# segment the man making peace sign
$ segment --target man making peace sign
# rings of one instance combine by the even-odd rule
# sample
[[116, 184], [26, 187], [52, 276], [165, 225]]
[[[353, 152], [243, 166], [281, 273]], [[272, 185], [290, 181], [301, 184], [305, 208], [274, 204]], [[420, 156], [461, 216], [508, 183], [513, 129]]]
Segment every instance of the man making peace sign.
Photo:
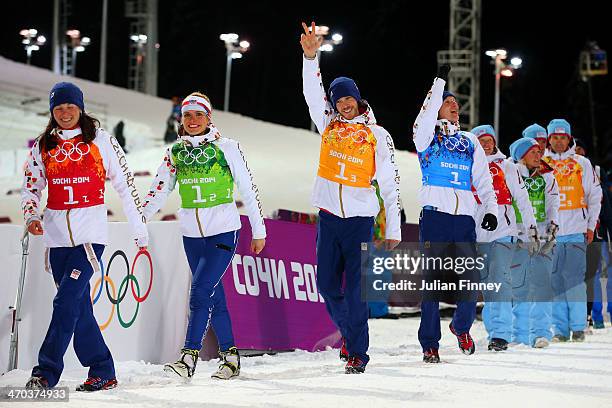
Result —
[[[316, 35], [314, 21], [310, 28], [304, 23], [300, 42], [303, 50], [303, 91], [311, 117], [322, 137], [317, 175], [312, 196], [312, 205], [320, 209], [317, 240], [318, 286], [330, 315], [344, 338], [341, 359], [348, 359], [345, 369], [346, 373], [363, 373], [369, 360], [367, 353], [369, 344], [367, 303], [361, 299], [360, 262], [361, 243], [372, 241], [374, 219], [380, 208], [372, 180], [377, 179], [384, 203], [387, 223], [385, 247], [392, 250], [401, 240], [400, 219], [399, 174], [394, 158], [394, 145], [391, 136], [385, 129], [378, 125], [370, 106], [362, 98], [354, 81], [346, 77], [336, 78], [330, 85], [328, 100], [323, 86], [318, 64], [317, 52], [322, 43], [322, 38]], [[343, 272], [345, 275], [345, 289], [342, 289]]]

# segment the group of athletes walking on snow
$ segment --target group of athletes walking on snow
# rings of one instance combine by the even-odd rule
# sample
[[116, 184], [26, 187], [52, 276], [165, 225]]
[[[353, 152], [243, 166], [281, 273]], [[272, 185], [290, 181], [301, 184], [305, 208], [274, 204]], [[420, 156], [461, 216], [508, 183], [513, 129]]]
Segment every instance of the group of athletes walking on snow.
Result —
[[[141, 201], [123, 151], [116, 139], [100, 127], [98, 121], [86, 113], [81, 90], [73, 83], [60, 82], [51, 89], [49, 124], [34, 144], [26, 161], [21, 203], [29, 233], [42, 236], [47, 250], [46, 261], [57, 287], [51, 321], [27, 388], [47, 388], [56, 386], [63, 370], [63, 357], [71, 339], [80, 364], [89, 368], [88, 378], [76, 390], [93, 392], [117, 386], [114, 363], [92, 311], [89, 280], [99, 269], [101, 256], [108, 242], [107, 215], [104, 199], [106, 178], [118, 193], [138, 248], [145, 251], [149, 242], [146, 222], [156, 214], [178, 182], [181, 205], [178, 214], [186, 257], [192, 273], [189, 322], [184, 345], [176, 362], [164, 365], [165, 371], [187, 378], [194, 376], [204, 335], [211, 325], [219, 339], [220, 367], [212, 376], [224, 380], [240, 375], [240, 357], [234, 341], [221, 279], [236, 250], [241, 224], [234, 196], [234, 183], [242, 197], [252, 230], [251, 252], [259, 254], [265, 246], [266, 230], [257, 188], [238, 142], [222, 136], [212, 121], [212, 104], [206, 95], [195, 92], [184, 98], [177, 142], [167, 148], [147, 196]], [[459, 130], [458, 105], [453, 94], [444, 89], [450, 67], [442, 66], [415, 122], [413, 137], [422, 171], [420, 241], [433, 243], [488, 242], [488, 279], [505, 280], [513, 255], [507, 242], [528, 242], [518, 254], [528, 260], [522, 274], [550, 281], [553, 269], [561, 279], [584, 270], [584, 233], [591, 242], [602, 193], [589, 161], [573, 154], [570, 125], [562, 119], [552, 120], [546, 129], [532, 124], [512, 146], [509, 159], [496, 148], [494, 128], [485, 124], [467, 132]], [[346, 362], [345, 373], [363, 373], [369, 360], [368, 307], [361, 297], [360, 261], [361, 243], [373, 240], [374, 219], [381, 209], [372, 181], [378, 182], [386, 216], [385, 247], [388, 251], [400, 244], [400, 181], [391, 135], [377, 123], [372, 109], [362, 97], [353, 79], [337, 77], [325, 93], [316, 55], [322, 40], [314, 34], [314, 21], [310, 27], [303, 23], [303, 91], [311, 117], [321, 135], [319, 164], [312, 195], [312, 204], [319, 209], [317, 244], [317, 283], [327, 309], [343, 340], [340, 358]], [[572, 331], [575, 340], [583, 339], [586, 311], [585, 302], [488, 302], [482, 314], [490, 337], [489, 349], [503, 350], [511, 340], [543, 348], [552, 338], [565, 342]], [[421, 305], [422, 316], [418, 334], [425, 362], [439, 362], [440, 319], [437, 299], [424, 300]], [[476, 301], [459, 300], [450, 327], [463, 354], [473, 354], [475, 347], [469, 331], [476, 314]], [[40, 211], [42, 190], [49, 189], [43, 218]], [[551, 250], [554, 242], [575, 242], [575, 246]], [[574, 300], [584, 289], [573, 286]]]

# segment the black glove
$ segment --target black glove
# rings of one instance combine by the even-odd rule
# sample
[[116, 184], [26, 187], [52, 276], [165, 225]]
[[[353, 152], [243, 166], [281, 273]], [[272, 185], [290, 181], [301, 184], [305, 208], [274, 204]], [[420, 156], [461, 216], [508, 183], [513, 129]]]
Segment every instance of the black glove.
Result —
[[448, 80], [448, 75], [451, 69], [451, 66], [447, 64], [443, 64], [438, 67], [437, 77], [447, 82]]
[[486, 213], [481, 224], [482, 228], [488, 231], [493, 231], [497, 228], [498, 222], [496, 216], [490, 213]]

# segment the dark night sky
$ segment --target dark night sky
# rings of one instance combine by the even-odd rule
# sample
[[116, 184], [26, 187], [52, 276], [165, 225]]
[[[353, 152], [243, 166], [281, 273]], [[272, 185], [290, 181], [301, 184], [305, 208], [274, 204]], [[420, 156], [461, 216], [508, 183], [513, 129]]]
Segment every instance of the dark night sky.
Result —
[[[218, 37], [222, 32], [235, 32], [251, 42], [251, 49], [242, 60], [233, 61], [231, 111], [264, 120], [304, 128], [309, 126], [308, 112], [301, 91], [301, 49], [299, 44], [300, 22], [313, 20], [344, 35], [344, 42], [331, 53], [323, 55], [321, 66], [326, 86], [337, 75], [351, 76], [357, 81], [362, 95], [372, 106], [380, 124], [391, 132], [399, 148], [410, 148], [412, 124], [436, 71], [436, 50], [448, 48], [449, 4], [444, 0], [421, 2], [404, 1], [336, 2], [316, 2], [316, 6], [304, 6], [305, 2], [272, 1], [213, 3], [194, 0], [159, 1], [159, 96], [185, 95], [194, 90], [200, 90], [209, 95], [217, 109], [222, 106], [225, 66], [225, 49]], [[596, 40], [600, 47], [612, 54], [612, 36], [609, 31], [609, 15], [595, 6], [562, 5], [558, 2], [521, 1], [505, 2], [483, 0], [481, 37], [482, 49], [480, 123], [493, 122], [493, 74], [484, 50], [502, 46], [523, 58], [523, 66], [512, 79], [502, 79], [501, 130], [503, 148], [518, 136], [524, 127], [534, 122], [546, 125], [553, 117], [566, 117], [574, 127], [574, 135], [590, 141], [590, 125], [586, 86], [578, 78], [578, 55], [587, 40]], [[14, 60], [25, 61], [25, 53], [20, 45], [19, 29], [32, 26], [51, 39], [53, 1], [28, 1], [29, 7], [2, 14], [11, 17], [3, 19], [0, 54]], [[101, 0], [75, 1], [69, 24], [92, 38], [93, 44], [79, 56], [76, 76], [96, 81], [98, 76]], [[128, 19], [123, 17], [124, 1], [110, 0], [107, 82], [120, 86], [126, 86], [128, 50]], [[607, 76], [594, 78], [593, 84], [598, 136], [608, 143], [612, 138], [611, 80]], [[31, 59], [34, 65], [49, 68], [51, 63], [50, 47], [46, 46]]]

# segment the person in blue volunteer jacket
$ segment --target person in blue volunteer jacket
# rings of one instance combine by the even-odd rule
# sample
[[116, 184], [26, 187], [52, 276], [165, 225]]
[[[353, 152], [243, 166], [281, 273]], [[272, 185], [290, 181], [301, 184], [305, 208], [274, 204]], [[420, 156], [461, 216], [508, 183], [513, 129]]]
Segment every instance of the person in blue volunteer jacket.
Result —
[[[497, 229], [491, 232], [480, 228], [476, 233], [481, 255], [486, 255], [485, 266], [480, 276], [484, 282], [501, 284], [499, 291], [483, 291], [483, 296], [486, 302], [482, 311], [483, 321], [489, 335], [488, 350], [501, 351], [506, 350], [511, 339], [512, 327], [512, 309], [511, 296], [512, 292], [510, 268], [518, 239], [517, 219], [525, 226], [527, 242], [533, 252], [536, 248], [538, 240], [534, 214], [525, 185], [514, 162], [506, 157], [497, 147], [495, 131], [491, 125], [476, 126], [471, 132], [477, 137], [486, 154], [498, 206], [497, 216], [500, 221]], [[485, 210], [476, 196], [479, 205], [476, 220], [482, 220]]]
[[[477, 205], [472, 190], [473, 185], [485, 209], [481, 228], [492, 231], [497, 228], [497, 204], [485, 153], [474, 135], [459, 129], [459, 106], [454, 95], [444, 89], [450, 66], [444, 64], [440, 68], [413, 126], [413, 140], [416, 146], [422, 174], [422, 186], [419, 193], [419, 198], [422, 208], [419, 225], [420, 241], [428, 248], [433, 248], [431, 243], [475, 243], [476, 237], [474, 216]], [[425, 362], [436, 363], [440, 361], [438, 350], [441, 337], [439, 309], [439, 298], [425, 292], [421, 306], [421, 320], [418, 334]], [[449, 329], [457, 337], [459, 348], [466, 355], [474, 354], [475, 346], [469, 332], [476, 314], [476, 299], [460, 299]], [[465, 256], [476, 257], [475, 244], [471, 244], [466, 248], [455, 247]], [[426, 271], [426, 280], [436, 275], [439, 271]], [[444, 250], [437, 256], [446, 256], [448, 251]]]
[[554, 335], [553, 342], [564, 342], [570, 340], [570, 331], [572, 341], [580, 342], [585, 340], [586, 317], [587, 313], [585, 276], [586, 272], [586, 246], [593, 241], [595, 228], [601, 207], [602, 192], [599, 181], [589, 160], [576, 154], [570, 125], [565, 119], [552, 119], [547, 128], [549, 149], [546, 150], [543, 160], [553, 168], [560, 192], [559, 229], [557, 236], [558, 245], [555, 251], [555, 262], [552, 275], [552, 285], [556, 296], [553, 306], [552, 318]]
[[[529, 254], [526, 248], [519, 246], [516, 251], [511, 269], [513, 285], [513, 319], [512, 342], [524, 344], [537, 348], [544, 348], [548, 346], [552, 336], [551, 328], [552, 300], [551, 276], [553, 264], [555, 236], [558, 229], [559, 192], [557, 183], [550, 167], [541, 161], [542, 151], [536, 139], [538, 129], [532, 126], [523, 132], [524, 137], [513, 142], [510, 147], [510, 151], [526, 187], [537, 224], [538, 235], [542, 244], [537, 253]], [[527, 232], [524, 221], [517, 217], [519, 228], [519, 239], [523, 240]]]

